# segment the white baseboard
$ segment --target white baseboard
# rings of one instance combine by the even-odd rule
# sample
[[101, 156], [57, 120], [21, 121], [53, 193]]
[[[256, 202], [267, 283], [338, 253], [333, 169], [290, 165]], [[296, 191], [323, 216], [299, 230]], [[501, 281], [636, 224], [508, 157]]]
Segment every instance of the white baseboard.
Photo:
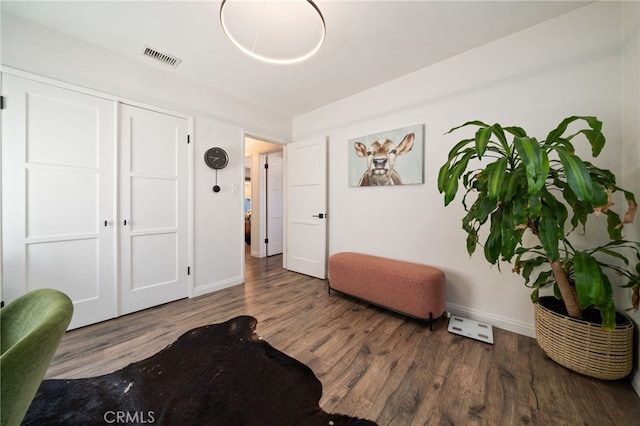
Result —
[[218, 282], [212, 283], [197, 287], [194, 290], [193, 297], [197, 297], [206, 294], [244, 283], [243, 277], [240, 276]]
[[517, 322], [510, 319], [498, 316], [485, 312], [473, 310], [466, 307], [454, 304], [447, 304], [446, 307], [447, 312], [462, 317], [486, 323], [498, 328], [535, 338], [535, 330], [533, 324]]

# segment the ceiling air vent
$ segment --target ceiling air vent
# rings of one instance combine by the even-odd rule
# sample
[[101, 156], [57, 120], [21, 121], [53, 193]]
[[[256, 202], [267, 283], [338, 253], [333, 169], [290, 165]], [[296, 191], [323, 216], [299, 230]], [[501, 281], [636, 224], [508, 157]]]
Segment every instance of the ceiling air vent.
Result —
[[148, 46], [144, 46], [143, 54], [150, 57], [155, 59], [163, 63], [173, 66], [174, 68], [178, 66], [182, 61], [182, 60], [174, 56], [159, 51], [155, 49]]

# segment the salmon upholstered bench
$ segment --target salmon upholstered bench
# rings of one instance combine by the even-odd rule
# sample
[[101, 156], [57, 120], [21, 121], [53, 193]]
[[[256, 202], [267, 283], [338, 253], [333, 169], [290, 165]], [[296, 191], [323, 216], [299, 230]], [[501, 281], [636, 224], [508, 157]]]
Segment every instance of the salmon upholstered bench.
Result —
[[431, 266], [389, 259], [352, 252], [338, 252], [329, 257], [329, 293], [334, 290], [391, 310], [419, 319], [432, 321], [442, 316], [445, 311], [445, 287], [446, 279], [443, 271]]

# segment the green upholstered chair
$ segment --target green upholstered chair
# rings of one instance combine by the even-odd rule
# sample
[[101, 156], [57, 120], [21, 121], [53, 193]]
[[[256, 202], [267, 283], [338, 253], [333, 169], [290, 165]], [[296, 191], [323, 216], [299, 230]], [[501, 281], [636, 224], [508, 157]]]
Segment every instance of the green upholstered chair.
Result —
[[0, 425], [5, 426], [19, 425], [28, 409], [39, 387], [57, 348], [67, 328], [73, 314], [73, 304], [67, 295], [52, 289], [39, 289], [27, 293], [11, 302], [0, 310], [1, 349], [0, 362]]

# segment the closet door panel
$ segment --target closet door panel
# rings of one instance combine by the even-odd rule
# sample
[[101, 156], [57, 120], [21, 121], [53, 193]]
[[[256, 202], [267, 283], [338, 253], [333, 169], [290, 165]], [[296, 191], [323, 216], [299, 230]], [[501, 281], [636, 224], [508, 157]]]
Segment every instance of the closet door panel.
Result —
[[164, 233], [166, 234], [143, 235], [133, 236], [131, 242], [131, 251], [134, 255], [131, 261], [131, 287], [133, 291], [144, 289], [153, 290], [153, 287], [159, 285], [171, 285], [178, 281], [177, 261], [169, 261], [155, 262], [151, 268], [148, 264], [148, 258], [159, 259], [177, 259], [178, 255], [178, 242], [176, 233]]
[[188, 121], [183, 118], [128, 105], [121, 105], [120, 116], [120, 174], [121, 190], [120, 215], [122, 219], [120, 252], [121, 262], [120, 297], [121, 315], [189, 296], [188, 295], [188, 150], [187, 139]]
[[83, 301], [94, 300], [100, 292], [96, 278], [99, 272], [100, 261], [99, 256], [99, 245], [97, 239], [93, 238], [71, 240], [63, 243], [59, 242], [32, 244], [28, 245], [26, 255], [29, 265], [29, 281], [35, 283], [47, 283], [47, 287], [61, 289], [74, 301]]
[[68, 294], [73, 301], [75, 310], [70, 329], [115, 317], [115, 252], [114, 105], [109, 100], [3, 73], [2, 88], [7, 103], [3, 113], [2, 144], [2, 174], [3, 300], [10, 301], [31, 290], [44, 287], [55, 288]]
[[99, 139], [95, 136], [99, 134], [100, 115], [95, 105], [85, 103], [82, 98], [87, 95], [76, 94], [62, 98], [43, 93], [27, 92], [26, 97], [27, 132], [28, 138], [27, 151], [27, 158], [30, 163], [55, 164], [70, 167], [82, 167], [99, 168]]
[[131, 210], [134, 215], [132, 218], [132, 227], [137, 230], [168, 229], [177, 229], [178, 225], [177, 209], [178, 195], [178, 188], [176, 179], [149, 178], [143, 177], [136, 177], [131, 179]]
[[64, 170], [64, 168], [51, 168], [40, 167], [27, 170], [26, 188], [27, 196], [27, 236], [35, 238], [49, 237], [66, 235], [79, 237], [83, 236], [89, 238], [97, 236], [99, 224], [97, 219], [99, 202], [98, 198], [99, 176], [95, 170]]

